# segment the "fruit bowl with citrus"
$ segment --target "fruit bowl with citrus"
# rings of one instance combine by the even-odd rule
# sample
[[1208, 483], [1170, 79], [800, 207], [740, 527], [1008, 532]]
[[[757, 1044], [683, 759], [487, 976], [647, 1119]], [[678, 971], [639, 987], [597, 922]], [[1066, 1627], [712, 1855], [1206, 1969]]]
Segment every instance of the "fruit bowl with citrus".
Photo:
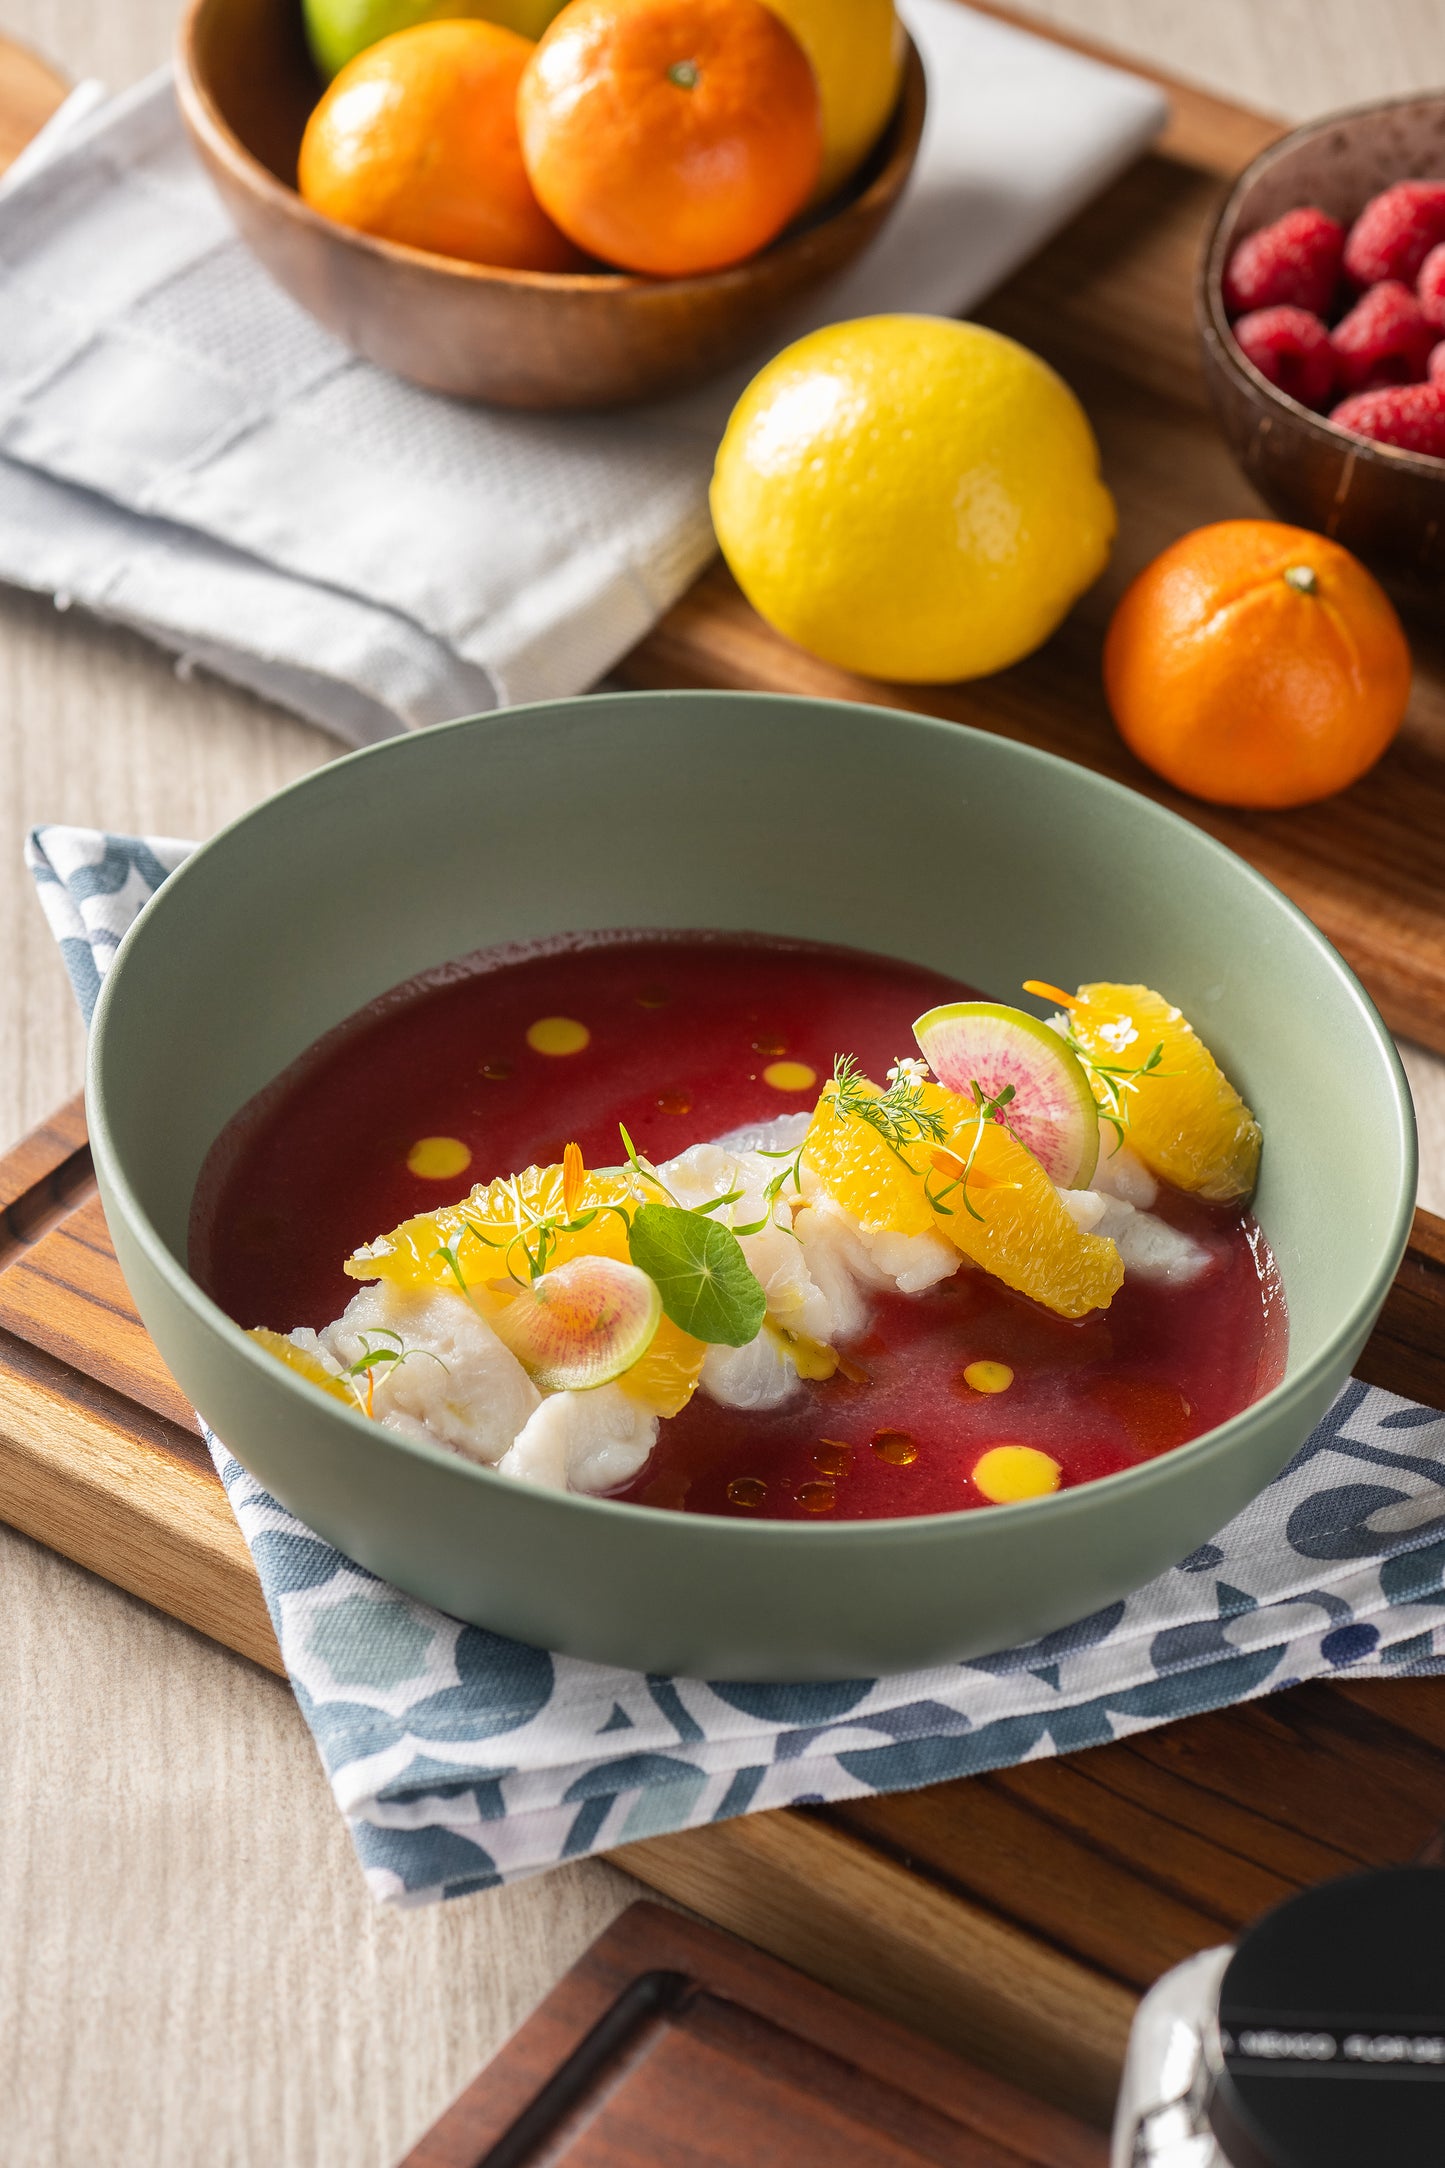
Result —
[[304, 42], [294, 0], [199, 0], [182, 33], [177, 72], [183, 118], [247, 241], [295, 297], [368, 358], [436, 389], [513, 406], [606, 406], [685, 388], [762, 344], [783, 310], [857, 257], [896, 205], [918, 149], [927, 98], [921, 64], [888, 0], [458, 0], [306, 0]]

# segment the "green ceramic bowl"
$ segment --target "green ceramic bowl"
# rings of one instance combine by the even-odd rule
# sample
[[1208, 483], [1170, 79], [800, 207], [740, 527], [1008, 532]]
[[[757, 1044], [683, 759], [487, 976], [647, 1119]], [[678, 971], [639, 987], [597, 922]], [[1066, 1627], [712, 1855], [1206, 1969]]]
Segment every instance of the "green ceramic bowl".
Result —
[[[317, 772], [236, 822], [173, 875], [120, 948], [94, 1022], [87, 1102], [100, 1186], [121, 1264], [146, 1324], [187, 1395], [248, 1469], [302, 1519], [375, 1573], [460, 1617], [550, 1649], [655, 1672], [781, 1680], [875, 1675], [1026, 1641], [1104, 1605], [1200, 1545], [1280, 1470], [1332, 1398], [1371, 1328], [1406, 1243], [1417, 1175], [1412, 1108], [1391, 1039], [1350, 970], [1295, 908], [1219, 843], [1138, 795], [1056, 758], [945, 722], [868, 707], [765, 696], [681, 692], [587, 698], [502, 713], [395, 739]], [[827, 1526], [685, 1516], [533, 1489], [369, 1423], [283, 1372], [204, 1296], [185, 1269], [188, 1214], [199, 1167], [223, 1124], [322, 1033], [400, 980], [480, 946], [570, 929], [657, 926], [751, 928], [911, 957], [1010, 1000], [1026, 975], [1069, 984], [1100, 976], [1159, 985], [1189, 1014], [1263, 1120], [1266, 1142], [1257, 1211], [1281, 1267], [1292, 1326], [1287, 1378], [1260, 1403], [1188, 1446], [1127, 1472], [1041, 1501], [948, 1516]]]

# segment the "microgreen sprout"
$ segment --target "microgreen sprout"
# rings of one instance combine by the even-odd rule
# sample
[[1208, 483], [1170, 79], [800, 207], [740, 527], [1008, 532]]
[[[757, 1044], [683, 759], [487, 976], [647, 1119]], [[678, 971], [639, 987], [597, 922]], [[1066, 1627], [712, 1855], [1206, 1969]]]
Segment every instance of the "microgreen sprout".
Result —
[[1163, 1070], [1164, 1044], [1157, 1043], [1144, 1062], [1133, 1065], [1097, 1062], [1080, 1044], [1071, 1027], [1068, 1036], [1069, 1043], [1094, 1084], [1099, 1102], [1099, 1119], [1110, 1126], [1116, 1135], [1110, 1156], [1124, 1144], [1131, 1112], [1130, 1099], [1145, 1079], [1161, 1080], [1178, 1073]]
[[956, 1189], [960, 1191], [964, 1209], [973, 1219], [983, 1222], [984, 1216], [969, 1194], [969, 1184], [974, 1175], [975, 1163], [987, 1123], [994, 1121], [1009, 1129], [1005, 1111], [1016, 1096], [1016, 1088], [1008, 1083], [995, 1095], [988, 1095], [977, 1079], [972, 1079], [970, 1087], [976, 1110], [972, 1137], [966, 1154], [962, 1156], [949, 1149], [936, 1149], [930, 1155], [931, 1169], [947, 1178], [943, 1190], [936, 1190], [925, 1178], [925, 1192], [934, 1211], [952, 1217], [954, 1208], [944, 1201]]
[[[1177, 1073], [1160, 1069], [1164, 1054], [1163, 1042], [1157, 1044], [1144, 1062], [1133, 1065], [1099, 1062], [1082, 1046], [1071, 1019], [1080, 999], [1045, 981], [1024, 980], [1023, 989], [1039, 998], [1055, 1001], [1069, 1019], [1066, 1040], [1087, 1072], [1099, 1102], [1099, 1119], [1113, 1128], [1115, 1139], [1110, 1156], [1123, 1146], [1130, 1113], [1129, 1099], [1146, 1077], [1161, 1080]], [[1114, 1036], [1119, 1053], [1135, 1034], [1131, 1028], [1126, 1035], [1120, 1031], [1120, 1024], [1102, 1026], [1101, 1034], [1107, 1041]]]
[[559, 1237], [583, 1232], [604, 1212], [615, 1212], [627, 1225], [630, 1215], [618, 1205], [607, 1203], [580, 1209], [587, 1174], [581, 1152], [574, 1142], [565, 1147], [562, 1165], [560, 1209], [541, 1212], [523, 1195], [520, 1179], [515, 1176], [497, 1185], [510, 1210], [511, 1226], [484, 1221], [465, 1212], [459, 1214], [462, 1230], [450, 1244], [440, 1245], [434, 1255], [444, 1263], [463, 1295], [470, 1300], [472, 1293], [458, 1255], [463, 1234], [500, 1254], [509, 1279], [519, 1287], [527, 1287], [543, 1275], [554, 1261]]
[[893, 1064], [888, 1089], [881, 1093], [867, 1082], [853, 1055], [836, 1056], [832, 1078], [834, 1113], [865, 1122], [879, 1133], [892, 1151], [907, 1164], [904, 1147], [917, 1143], [942, 1144], [948, 1134], [943, 1115], [923, 1104], [924, 1080], [914, 1073], [923, 1065], [906, 1060]]
[[[449, 1366], [430, 1349], [406, 1346], [400, 1334], [389, 1328], [367, 1328], [360, 1335], [364, 1353], [340, 1373], [350, 1381], [365, 1380], [365, 1413], [374, 1418], [374, 1392], [377, 1371], [385, 1367], [388, 1377], [413, 1357], [420, 1355], [437, 1363], [446, 1371]], [[392, 1346], [372, 1346], [373, 1339], [393, 1342]], [[352, 1387], [360, 1398], [359, 1384]]]

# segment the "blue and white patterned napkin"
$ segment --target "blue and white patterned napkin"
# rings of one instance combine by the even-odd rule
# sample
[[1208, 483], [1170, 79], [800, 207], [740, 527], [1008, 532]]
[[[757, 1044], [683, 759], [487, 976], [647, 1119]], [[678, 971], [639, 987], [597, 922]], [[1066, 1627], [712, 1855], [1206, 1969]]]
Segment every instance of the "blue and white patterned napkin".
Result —
[[[1445, 1416], [1352, 1380], [1286, 1471], [1212, 1541], [1134, 1595], [1033, 1644], [912, 1675], [826, 1684], [742, 1686], [635, 1674], [552, 1656], [455, 1621], [377, 1580], [302, 1526], [213, 1438], [210, 1446], [260, 1576], [287, 1669], [375, 1895], [408, 1904], [482, 1889], [603, 1848], [760, 1809], [899, 1790], [1089, 1746], [1333, 1672], [1379, 1677], [1445, 1672]], [[35, 831], [27, 855], [86, 1015], [122, 933], [187, 846], [53, 826]]]

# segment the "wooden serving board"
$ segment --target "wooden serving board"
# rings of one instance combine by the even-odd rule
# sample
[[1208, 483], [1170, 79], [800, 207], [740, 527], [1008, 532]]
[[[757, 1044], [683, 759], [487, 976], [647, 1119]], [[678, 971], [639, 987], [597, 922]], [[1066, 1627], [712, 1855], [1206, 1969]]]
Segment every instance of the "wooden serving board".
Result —
[[1103, 2135], [843, 2000], [729, 1936], [644, 1901], [620, 1916], [401, 2164], [401, 2168], [516, 2168], [542, 2161], [563, 2168], [753, 2168], [787, 2160], [857, 2168], [1107, 2168]]
[[[1179, 1956], [1219, 1940], [1290, 1889], [1360, 1864], [1408, 1859], [1433, 1840], [1445, 1814], [1445, 1684], [1423, 1681], [1308, 1686], [1249, 1707], [1180, 1723], [1116, 1745], [897, 1797], [755, 1816], [629, 1847], [618, 1860], [637, 1876], [831, 1984], [1079, 2113], [1106, 2117], [1135, 1995]], [[187, 1405], [136, 1316], [109, 1243], [77, 1100], [0, 1162], [0, 1517], [273, 1671], [281, 1662], [252, 1565]], [[1420, 1212], [1410, 1251], [1358, 1372], [1392, 1390], [1445, 1407], [1445, 1222]]]
[[[1445, 1806], [1445, 1691], [1434, 1682], [1324, 1683], [1078, 1755], [889, 1799], [752, 1817], [631, 1847], [620, 1858], [629, 1871], [837, 1988], [1098, 2123], [1106, 2120], [1134, 1998], [1161, 1970], [1310, 1880], [1438, 1847]], [[1152, 789], [1115, 741], [1098, 692], [1098, 646], [1110, 603], [1136, 566], [1187, 526], [1254, 508], [1205, 414], [1189, 319], [1190, 274], [1202, 224], [1223, 182], [1271, 133], [1273, 124], [1174, 85], [1174, 119], [1162, 143], [994, 298], [985, 317], [1044, 352], [1081, 391], [1097, 424], [1123, 519], [1110, 576], [1040, 656], [988, 683], [932, 691], [870, 685], [819, 666], [767, 633], [720, 570], [710, 573], [624, 666], [631, 683], [769, 686], [919, 707], [1033, 741]], [[0, 1516], [70, 1557], [273, 1670], [280, 1659], [248, 1557], [186, 1405], [135, 1316], [103, 1226], [77, 1101], [0, 1162]], [[1445, 637], [1412, 620], [1420, 677], [1407, 731], [1376, 773], [1345, 798], [1294, 816], [1235, 817], [1179, 804], [1278, 880], [1349, 955], [1397, 1028], [1445, 1049]], [[1445, 1223], [1424, 1216], [1360, 1373], [1403, 1394], [1445, 1406]], [[0, 150], [23, 141], [62, 86], [0, 43]]]
[[[1169, 92], [1172, 118], [1158, 144], [976, 313], [1046, 356], [1082, 396], [1101, 440], [1106, 477], [1120, 505], [1120, 536], [1108, 573], [1039, 655], [992, 679], [937, 689], [878, 684], [819, 664], [766, 629], [721, 566], [714, 566], [616, 673], [629, 685], [761, 688], [876, 702], [937, 714], [1033, 743], [1129, 782], [1207, 828], [1267, 874], [1306, 911], [1353, 964], [1395, 1030], [1445, 1052], [1445, 622], [1437, 608], [1405, 605], [1418, 673], [1410, 714], [1397, 745], [1354, 790], [1321, 806], [1283, 814], [1237, 814], [1205, 807], [1168, 791], [1134, 761], [1115, 734], [1103, 701], [1099, 666], [1103, 630], [1124, 584], [1164, 545], [1197, 524], [1262, 510], [1215, 431], [1198, 366], [1192, 308], [1193, 273], [1206, 224], [1230, 177], [1280, 130], [1277, 123], [1140, 67]], [[65, 86], [30, 53], [0, 39], [0, 168], [60, 100]], [[1052, 32], [1006, 6], [979, 9], [1120, 65], [1119, 55]]]

